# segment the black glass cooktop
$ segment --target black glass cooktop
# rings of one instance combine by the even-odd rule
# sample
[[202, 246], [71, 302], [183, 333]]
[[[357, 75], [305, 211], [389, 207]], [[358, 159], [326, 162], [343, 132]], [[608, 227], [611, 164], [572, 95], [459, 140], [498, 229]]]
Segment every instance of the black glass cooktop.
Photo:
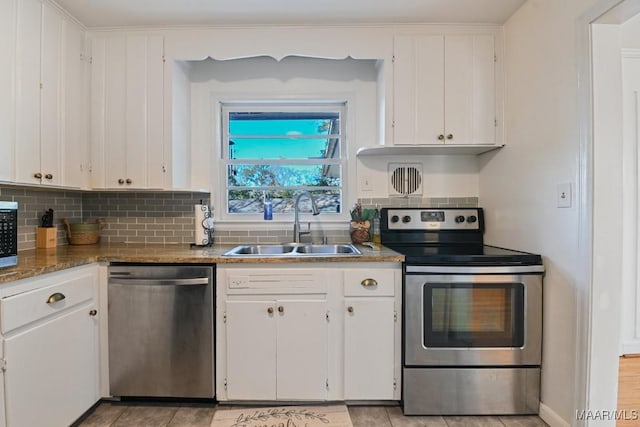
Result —
[[495, 266], [532, 265], [542, 265], [542, 260], [540, 255], [534, 254], [486, 245], [440, 245], [436, 246], [420, 245], [394, 245], [386, 244], [389, 248], [404, 255], [406, 264], [415, 265], [436, 265]]

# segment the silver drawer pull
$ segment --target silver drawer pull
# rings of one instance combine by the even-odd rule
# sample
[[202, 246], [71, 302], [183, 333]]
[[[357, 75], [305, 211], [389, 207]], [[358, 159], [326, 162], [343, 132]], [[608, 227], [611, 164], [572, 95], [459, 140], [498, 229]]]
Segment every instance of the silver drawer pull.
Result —
[[361, 283], [362, 286], [366, 287], [377, 286], [378, 284], [378, 283], [375, 279], [371, 278], [365, 278]]
[[56, 293], [55, 293], [50, 296], [49, 297], [46, 302], [48, 304], [53, 304], [66, 298], [64, 294], [58, 292]]

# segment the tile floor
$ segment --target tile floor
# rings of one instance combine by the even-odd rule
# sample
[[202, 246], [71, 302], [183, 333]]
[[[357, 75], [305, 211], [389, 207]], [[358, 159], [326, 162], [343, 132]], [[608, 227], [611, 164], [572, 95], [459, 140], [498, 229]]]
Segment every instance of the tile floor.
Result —
[[[102, 401], [81, 421], [77, 423], [72, 427], [209, 427], [216, 409], [216, 405], [197, 403], [148, 403], [116, 402]], [[354, 427], [543, 427], [548, 425], [536, 416], [413, 416], [404, 416], [400, 408], [396, 406], [349, 406], [349, 413]]]

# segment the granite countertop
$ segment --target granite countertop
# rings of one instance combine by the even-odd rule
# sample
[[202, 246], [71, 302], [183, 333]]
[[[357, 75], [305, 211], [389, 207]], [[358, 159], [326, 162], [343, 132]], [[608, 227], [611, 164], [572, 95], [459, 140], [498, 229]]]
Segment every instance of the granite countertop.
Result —
[[98, 262], [182, 263], [212, 263], [221, 264], [254, 263], [304, 263], [327, 262], [404, 262], [404, 256], [385, 247], [375, 250], [365, 246], [357, 245], [362, 254], [361, 256], [315, 256], [293, 257], [227, 257], [222, 254], [237, 245], [216, 245], [206, 248], [191, 248], [187, 245], [117, 244], [97, 244], [93, 245], [77, 245], [59, 246], [55, 248], [20, 251], [18, 255], [18, 266], [0, 269], [0, 283], [4, 283], [87, 264]]

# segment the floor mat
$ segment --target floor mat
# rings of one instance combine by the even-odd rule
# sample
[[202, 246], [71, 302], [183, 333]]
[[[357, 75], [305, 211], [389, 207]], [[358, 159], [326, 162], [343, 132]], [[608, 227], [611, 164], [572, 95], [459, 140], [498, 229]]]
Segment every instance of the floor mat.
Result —
[[352, 427], [352, 425], [346, 405], [331, 405], [329, 406], [294, 406], [272, 407], [263, 407], [236, 409], [228, 409], [220, 408], [216, 410], [211, 427], [336, 427]]

